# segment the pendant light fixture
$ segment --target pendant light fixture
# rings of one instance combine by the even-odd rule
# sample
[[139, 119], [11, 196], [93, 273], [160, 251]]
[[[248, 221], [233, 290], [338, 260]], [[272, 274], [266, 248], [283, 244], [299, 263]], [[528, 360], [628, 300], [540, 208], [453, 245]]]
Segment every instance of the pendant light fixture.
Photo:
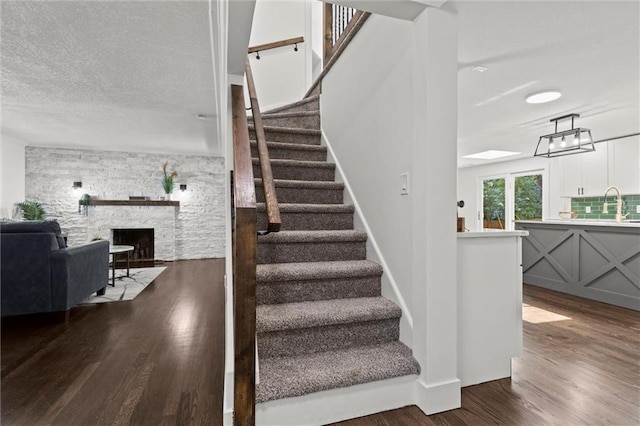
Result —
[[[534, 156], [547, 157], [547, 158], [595, 151], [595, 146], [591, 134], [590, 129], [582, 128], [574, 128], [574, 119], [581, 116], [574, 113], [551, 119], [550, 122], [555, 122], [555, 132], [551, 134], [540, 136], [538, 144], [535, 151]], [[558, 121], [570, 120], [571, 118], [571, 128], [563, 131], [558, 132]]]

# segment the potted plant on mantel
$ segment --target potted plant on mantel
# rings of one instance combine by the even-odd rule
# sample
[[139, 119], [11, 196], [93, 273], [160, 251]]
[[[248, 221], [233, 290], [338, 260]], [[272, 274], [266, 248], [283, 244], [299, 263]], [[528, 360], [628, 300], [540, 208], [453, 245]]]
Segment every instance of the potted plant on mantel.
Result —
[[162, 184], [164, 190], [166, 195], [167, 200], [171, 200], [171, 195], [173, 191], [174, 187], [174, 180], [178, 175], [177, 171], [173, 170], [170, 174], [167, 169], [168, 167], [168, 161], [165, 161], [162, 166], [163, 173]]
[[22, 216], [24, 220], [42, 220], [46, 217], [46, 212], [41, 203], [34, 201], [23, 201], [17, 205], [22, 212]]

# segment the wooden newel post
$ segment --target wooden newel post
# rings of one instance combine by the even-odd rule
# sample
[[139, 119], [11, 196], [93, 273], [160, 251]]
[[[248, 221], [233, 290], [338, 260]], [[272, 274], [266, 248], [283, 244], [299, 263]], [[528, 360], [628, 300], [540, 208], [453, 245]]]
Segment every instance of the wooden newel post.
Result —
[[333, 13], [332, 9], [333, 5], [325, 2], [324, 4], [323, 13], [324, 38], [323, 47], [323, 67], [326, 63], [327, 59], [328, 58], [333, 47]]
[[233, 126], [234, 137], [233, 214], [232, 233], [234, 328], [234, 425], [243, 426], [253, 426], [255, 422], [255, 379], [256, 293], [257, 219], [255, 188], [247, 121], [245, 110], [243, 86], [232, 85]]

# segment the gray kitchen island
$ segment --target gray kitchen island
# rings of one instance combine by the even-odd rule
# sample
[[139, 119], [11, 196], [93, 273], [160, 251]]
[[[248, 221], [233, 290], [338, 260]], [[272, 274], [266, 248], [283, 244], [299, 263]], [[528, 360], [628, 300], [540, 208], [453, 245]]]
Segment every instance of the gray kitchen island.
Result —
[[529, 235], [522, 240], [523, 282], [529, 284], [615, 305], [635, 310], [640, 310], [640, 223], [618, 222], [600, 220], [547, 220], [545, 221], [516, 221], [516, 229], [529, 231]]

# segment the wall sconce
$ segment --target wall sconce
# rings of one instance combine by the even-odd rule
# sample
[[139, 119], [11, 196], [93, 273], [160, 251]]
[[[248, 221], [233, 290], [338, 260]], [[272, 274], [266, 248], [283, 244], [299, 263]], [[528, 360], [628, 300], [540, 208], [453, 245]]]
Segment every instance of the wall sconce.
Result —
[[74, 181], [72, 187], [74, 189], [78, 189], [82, 188], [82, 182], [80, 181]]
[[180, 190], [184, 192], [185, 191], [187, 190], [187, 185], [185, 184], [180, 184], [179, 187]]

